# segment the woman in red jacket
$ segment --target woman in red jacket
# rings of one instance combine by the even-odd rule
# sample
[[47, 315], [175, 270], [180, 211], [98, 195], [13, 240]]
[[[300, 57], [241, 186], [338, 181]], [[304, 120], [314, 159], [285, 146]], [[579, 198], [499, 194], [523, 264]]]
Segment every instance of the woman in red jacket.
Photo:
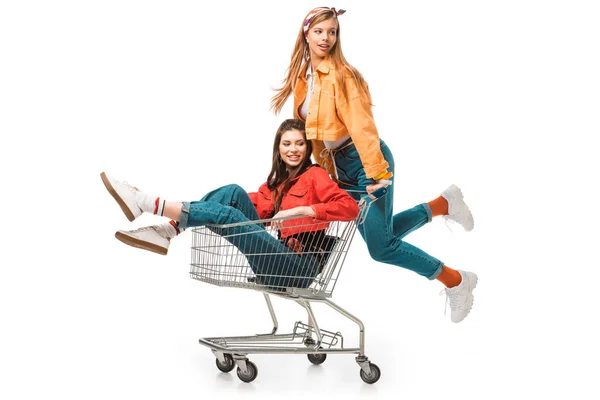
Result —
[[[262, 219], [298, 216], [298, 219], [272, 222], [280, 231], [281, 241], [274, 238], [259, 224], [242, 225], [238, 228], [241, 235], [228, 236], [228, 240], [246, 254], [250, 265], [256, 274], [258, 282], [271, 286], [289, 286], [308, 287], [312, 279], [292, 279], [291, 277], [315, 277], [319, 268], [319, 261], [313, 257], [299, 257], [297, 253], [310, 244], [305, 242], [313, 235], [319, 235], [328, 225], [328, 221], [349, 221], [357, 218], [359, 210], [355, 200], [331, 180], [327, 172], [310, 161], [311, 143], [306, 139], [304, 122], [289, 118], [281, 124], [276, 134], [273, 147], [273, 164], [267, 180], [256, 193], [247, 193], [237, 185], [228, 185], [208, 193], [200, 201], [188, 202], [169, 202], [158, 197], [149, 195], [123, 182], [117, 181], [103, 172], [101, 177], [107, 189], [131, 222], [145, 212], [170, 218], [170, 222], [130, 231], [118, 231], [115, 236], [128, 245], [166, 255], [171, 240], [187, 227], [232, 224]], [[277, 279], [268, 269], [270, 265], [277, 265]], [[243, 240], [246, 233], [252, 233], [251, 240]], [[255, 253], [270, 253], [269, 259]]]

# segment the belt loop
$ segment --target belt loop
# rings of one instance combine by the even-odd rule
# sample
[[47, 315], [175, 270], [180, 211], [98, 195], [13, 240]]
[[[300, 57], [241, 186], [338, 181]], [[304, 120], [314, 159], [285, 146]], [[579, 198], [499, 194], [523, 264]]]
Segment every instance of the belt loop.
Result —
[[343, 144], [337, 149], [335, 150], [339, 151], [345, 149], [347, 147], [348, 147], [353, 144], [352, 138], [350, 138]]

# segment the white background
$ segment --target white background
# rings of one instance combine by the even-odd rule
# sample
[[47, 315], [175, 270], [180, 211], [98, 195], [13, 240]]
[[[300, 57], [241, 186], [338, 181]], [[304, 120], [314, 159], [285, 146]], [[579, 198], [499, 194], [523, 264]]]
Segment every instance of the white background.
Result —
[[[364, 385], [352, 355], [331, 356], [320, 368], [309, 364], [305, 356], [251, 355], [260, 373], [251, 385], [216, 370], [211, 352], [197, 343], [198, 337], [261, 333], [271, 330], [270, 319], [260, 292], [214, 287], [188, 279], [190, 232], [174, 241], [166, 258], [124, 246], [113, 237], [114, 231], [157, 222], [151, 215], [129, 224], [98, 178], [103, 169], [146, 191], [173, 200], [194, 200], [219, 185], [235, 182], [252, 191], [267, 178], [273, 134], [282, 119], [292, 115], [289, 103], [279, 118], [269, 112], [269, 100], [284, 75], [303, 16], [318, 3], [303, 1], [214, 2], [184, 1], [59, 1], [2, 1], [0, 8], [0, 109], [2, 208], [0, 291], [0, 399], [60, 398], [65, 399], [199, 399], [219, 395], [259, 398], [392, 398], [413, 399], [598, 398], [598, 279], [598, 150], [592, 143], [600, 128], [600, 11], [596, 1], [431, 1], [409, 2], [343, 1], [332, 5], [349, 11], [340, 18], [345, 57], [364, 74], [371, 88], [378, 131], [392, 149], [396, 162], [395, 206], [398, 211], [432, 199], [451, 183], [460, 184], [477, 220], [474, 232], [449, 231], [439, 219], [407, 239], [455, 268], [474, 271], [480, 276], [473, 311], [464, 322], [454, 325], [444, 313], [442, 286], [405, 270], [371, 261], [361, 239], [355, 241], [332, 299], [365, 322], [368, 357], [383, 370], [377, 385]], [[356, 343], [356, 329], [319, 306], [315, 309], [324, 329], [343, 332], [349, 344]], [[275, 299], [282, 332], [305, 315], [298, 306]]]

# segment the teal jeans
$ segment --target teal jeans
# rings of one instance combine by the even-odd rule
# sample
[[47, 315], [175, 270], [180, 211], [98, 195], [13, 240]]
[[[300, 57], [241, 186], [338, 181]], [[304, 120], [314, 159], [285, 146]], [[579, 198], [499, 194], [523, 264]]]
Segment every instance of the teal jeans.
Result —
[[256, 276], [256, 282], [278, 290], [287, 287], [307, 288], [317, 274], [319, 266], [317, 260], [311, 255], [305, 254], [301, 257], [266, 231], [262, 224], [255, 223], [225, 228], [212, 225], [222, 225], [253, 221], [260, 219], [246, 191], [238, 185], [228, 185], [208, 193], [200, 201], [184, 202], [179, 223], [180, 228], [203, 226], [220, 235], [240, 250], [244, 254]]
[[[370, 255], [374, 260], [408, 269], [432, 280], [437, 278], [445, 264], [422, 250], [408, 243], [404, 239], [408, 234], [423, 226], [432, 220], [432, 213], [428, 204], [424, 203], [394, 215], [393, 208], [394, 185], [392, 183], [382, 198], [372, 204], [364, 223], [358, 227], [360, 233], [367, 245]], [[347, 190], [365, 187], [376, 182], [372, 179], [366, 178], [363, 166], [354, 144], [351, 144], [334, 153], [336, 169], [339, 180], [345, 183], [339, 185]], [[380, 141], [381, 150], [385, 159], [389, 164], [389, 170], [393, 172], [395, 166], [393, 156], [387, 145], [382, 141]], [[354, 198], [359, 199], [361, 195], [355, 192], [349, 192]], [[390, 180], [394, 181], [395, 174]]]

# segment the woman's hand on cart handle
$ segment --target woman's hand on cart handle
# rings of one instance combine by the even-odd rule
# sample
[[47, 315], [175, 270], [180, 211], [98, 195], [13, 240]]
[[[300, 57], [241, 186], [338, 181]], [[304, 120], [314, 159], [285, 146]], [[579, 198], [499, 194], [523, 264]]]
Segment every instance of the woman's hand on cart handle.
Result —
[[380, 189], [386, 188], [389, 185], [385, 183], [376, 183], [366, 186], [366, 190], [372, 200], [376, 200], [379, 197], [381, 197], [381, 195], [377, 196], [380, 192], [376, 193], [378, 194], [373, 195], [373, 192], [375, 192]]
[[[316, 217], [316, 213], [311, 206], [300, 206], [291, 209], [279, 211], [272, 219], [295, 217], [306, 216]], [[271, 226], [275, 227], [275, 228], [279, 229], [283, 227], [284, 220], [279, 220], [275, 221], [272, 221]]]

